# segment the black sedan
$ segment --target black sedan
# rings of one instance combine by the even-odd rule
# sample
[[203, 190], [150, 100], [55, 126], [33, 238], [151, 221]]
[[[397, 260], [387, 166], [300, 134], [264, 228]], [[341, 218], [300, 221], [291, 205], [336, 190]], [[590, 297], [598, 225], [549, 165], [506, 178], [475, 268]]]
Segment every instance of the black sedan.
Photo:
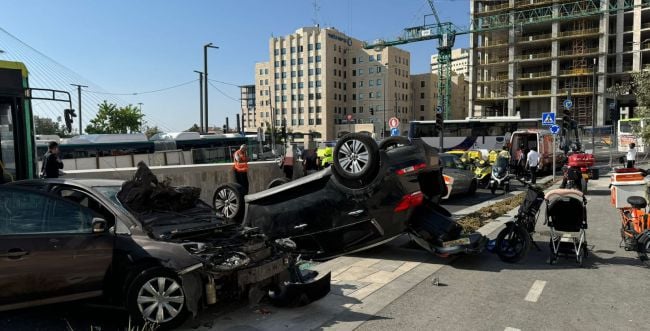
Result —
[[441, 240], [455, 240], [460, 233], [459, 227], [449, 218], [449, 214], [438, 204], [440, 197], [446, 195], [446, 187], [443, 180], [437, 150], [417, 140], [411, 141], [404, 137], [393, 137], [385, 140], [378, 145], [371, 137], [361, 134], [349, 134], [339, 139], [334, 150], [332, 167], [308, 176], [244, 197], [236, 184], [227, 184], [217, 188], [214, 197], [214, 205], [221, 215], [236, 222], [242, 221], [245, 226], [260, 228], [262, 232], [272, 238], [290, 237], [297, 245], [297, 251], [303, 255], [318, 259], [324, 259], [365, 249], [384, 243], [404, 233], [411, 233], [417, 241], [431, 251], [442, 244]]
[[285, 305], [306, 303], [320, 298], [329, 292], [329, 274], [319, 278], [315, 272], [300, 270], [291, 252], [296, 244], [286, 239], [270, 240], [260, 232], [217, 218], [212, 208], [199, 200], [197, 189], [172, 187], [156, 181], [154, 176], [143, 166], [132, 181], [53, 179], [17, 182], [0, 188], [0, 311], [100, 296], [112, 303], [125, 306], [135, 320], [153, 322], [165, 328], [178, 326], [188, 314], [196, 314], [202, 306], [220, 301], [236, 299], [243, 296], [256, 301], [268, 295], [274, 303]]

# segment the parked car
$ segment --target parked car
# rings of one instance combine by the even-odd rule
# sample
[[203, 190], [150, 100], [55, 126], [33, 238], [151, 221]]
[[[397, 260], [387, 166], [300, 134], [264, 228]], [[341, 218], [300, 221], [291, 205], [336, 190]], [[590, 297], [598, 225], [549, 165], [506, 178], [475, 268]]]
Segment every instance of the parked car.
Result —
[[428, 222], [437, 223], [436, 215], [422, 215], [424, 219], [415, 221], [411, 217], [416, 207], [426, 203], [437, 204], [441, 196], [446, 194], [439, 165], [437, 151], [418, 140], [410, 141], [404, 137], [394, 137], [384, 140], [378, 145], [371, 137], [361, 134], [348, 134], [339, 140], [333, 150], [333, 162], [331, 167], [302, 178], [244, 197], [237, 184], [225, 184], [217, 188], [214, 197], [214, 203], [223, 215], [227, 214], [235, 222], [242, 222], [246, 226], [259, 228], [271, 238], [290, 237], [297, 245], [297, 252], [310, 258], [324, 259], [365, 249], [384, 243], [412, 229], [415, 223]]
[[474, 194], [478, 187], [478, 181], [473, 173], [465, 163], [461, 162], [457, 154], [441, 153], [439, 156], [442, 163], [443, 169], [442, 171], [444, 175], [450, 177], [452, 180], [446, 179], [445, 181], [448, 186], [449, 193], [447, 197], [454, 195], [466, 193], [467, 194]]
[[0, 186], [0, 311], [101, 296], [110, 303], [124, 306], [135, 321], [156, 323], [163, 328], [171, 328], [180, 324], [188, 314], [196, 314], [202, 306], [245, 296], [257, 301], [267, 294], [277, 304], [304, 303], [318, 299], [329, 292], [330, 274], [318, 278], [316, 273], [299, 270], [296, 259], [290, 254], [296, 244], [287, 239], [270, 240], [256, 229], [248, 229], [216, 217], [214, 209], [199, 200], [199, 190], [195, 188], [175, 188], [156, 181], [145, 165], [146, 170], [139, 169], [134, 181], [54, 179], [25, 181]]

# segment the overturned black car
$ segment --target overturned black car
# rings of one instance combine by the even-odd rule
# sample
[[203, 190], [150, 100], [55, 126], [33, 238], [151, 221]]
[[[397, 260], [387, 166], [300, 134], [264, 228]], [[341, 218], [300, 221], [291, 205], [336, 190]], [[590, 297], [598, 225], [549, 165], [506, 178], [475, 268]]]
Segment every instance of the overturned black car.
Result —
[[419, 140], [411, 141], [404, 137], [391, 137], [378, 144], [370, 137], [363, 134], [349, 134], [339, 139], [334, 149], [333, 157], [334, 161], [331, 167], [303, 178], [244, 197], [239, 186], [235, 184], [224, 184], [216, 189], [213, 202], [220, 215], [236, 223], [242, 222], [245, 226], [258, 228], [270, 238], [281, 238], [290, 237], [297, 245], [297, 253], [316, 259], [325, 259], [369, 248], [386, 242], [407, 232], [420, 245], [431, 252], [441, 254], [476, 253], [481, 251], [486, 241], [483, 236], [476, 234], [460, 239], [461, 227], [452, 220], [450, 214], [439, 205], [440, 198], [447, 193], [438, 156], [438, 151]]
[[[278, 238], [270, 239], [258, 230], [227, 222], [217, 216], [211, 207], [198, 199], [200, 192], [197, 188], [171, 186], [158, 180], [142, 163], [131, 181], [53, 179], [17, 182], [0, 188], [0, 215], [4, 221], [0, 226], [0, 251], [16, 252], [7, 259], [1, 260], [0, 289], [11, 289], [0, 294], [0, 311], [48, 303], [100, 296], [114, 303], [124, 305], [136, 320], [156, 323], [165, 329], [180, 325], [189, 313], [196, 314], [202, 306], [245, 297], [254, 302], [268, 296], [273, 304], [286, 306], [307, 304], [326, 295], [330, 289], [330, 274], [320, 276], [315, 272], [301, 268], [300, 263], [292, 253], [296, 245], [289, 239]], [[35, 284], [39, 279], [48, 279], [47, 283]], [[85, 251], [82, 259], [76, 252]], [[48, 255], [50, 262], [43, 263]], [[34, 204], [34, 199], [44, 202]]]

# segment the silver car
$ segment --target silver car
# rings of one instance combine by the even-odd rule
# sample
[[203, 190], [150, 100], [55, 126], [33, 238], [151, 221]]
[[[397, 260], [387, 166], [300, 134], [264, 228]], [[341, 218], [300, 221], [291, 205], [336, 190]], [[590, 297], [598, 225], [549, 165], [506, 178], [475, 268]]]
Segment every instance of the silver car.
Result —
[[459, 157], [456, 155], [445, 153], [439, 154], [443, 169], [443, 175], [451, 177], [451, 181], [446, 180], [449, 191], [450, 191], [447, 197], [458, 194], [466, 193], [471, 195], [475, 193], [478, 186], [478, 182], [473, 173], [466, 165], [461, 162]]

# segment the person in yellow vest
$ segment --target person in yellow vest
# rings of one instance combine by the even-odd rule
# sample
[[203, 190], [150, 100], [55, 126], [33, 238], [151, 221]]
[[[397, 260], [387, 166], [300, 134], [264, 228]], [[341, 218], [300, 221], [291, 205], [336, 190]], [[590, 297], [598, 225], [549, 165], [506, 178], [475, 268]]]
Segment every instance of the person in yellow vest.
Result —
[[233, 156], [234, 164], [233, 166], [236, 182], [241, 185], [244, 189], [244, 194], [247, 194], [249, 189], [249, 183], [247, 174], [248, 170], [248, 163], [249, 159], [247, 155], [247, 145], [243, 143]]

